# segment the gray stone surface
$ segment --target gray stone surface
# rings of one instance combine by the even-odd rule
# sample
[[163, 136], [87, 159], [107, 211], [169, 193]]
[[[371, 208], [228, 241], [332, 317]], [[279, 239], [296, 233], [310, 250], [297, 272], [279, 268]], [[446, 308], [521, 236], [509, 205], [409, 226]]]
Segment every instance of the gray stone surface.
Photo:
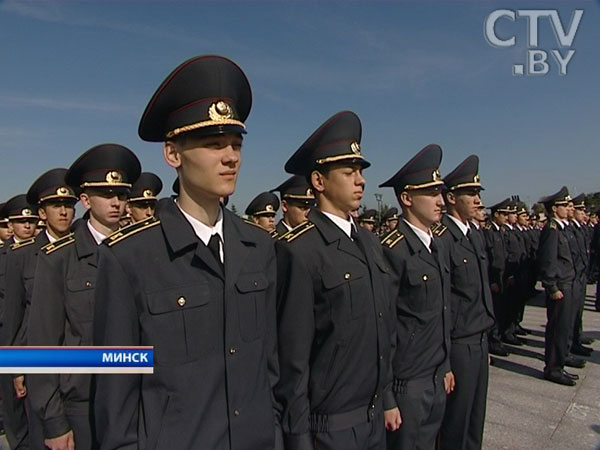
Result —
[[584, 369], [566, 368], [572, 373], [578, 374], [580, 378], [575, 387], [562, 386], [543, 380], [544, 333], [546, 320], [543, 294], [537, 295], [527, 307], [522, 325], [532, 332], [523, 339], [527, 345], [520, 347], [511, 347], [512, 353], [507, 358], [494, 357], [494, 363], [490, 368], [490, 378], [484, 439], [484, 449], [533, 450], [539, 449], [566, 450], [600, 450], [600, 313], [594, 310], [595, 286], [589, 286], [584, 315], [584, 333], [598, 340], [591, 345], [595, 350]]

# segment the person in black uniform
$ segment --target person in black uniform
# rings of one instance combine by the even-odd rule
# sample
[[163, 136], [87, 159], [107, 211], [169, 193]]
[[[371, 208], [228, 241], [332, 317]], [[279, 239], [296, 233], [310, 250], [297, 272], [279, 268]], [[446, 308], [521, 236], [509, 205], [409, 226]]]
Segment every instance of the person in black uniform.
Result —
[[99, 447], [104, 450], [120, 448], [265, 450], [282, 447], [277, 425], [279, 413], [271, 390], [278, 377], [275, 316], [276, 262], [272, 238], [262, 230], [248, 224], [221, 205], [220, 200], [233, 194], [241, 162], [242, 137], [251, 106], [251, 89], [245, 74], [234, 62], [219, 56], [199, 56], [182, 63], [163, 82], [150, 101], [140, 121], [139, 134], [144, 141], [163, 142], [163, 154], [167, 163], [176, 170], [179, 178], [179, 197], [162, 200], [156, 218], [134, 224], [109, 238], [99, 251], [94, 323], [94, 345], [142, 345], [154, 347], [154, 373], [150, 375], [97, 375], [95, 409]]
[[154, 217], [158, 194], [161, 192], [163, 185], [159, 177], [153, 173], [149, 172], [142, 172], [137, 181], [133, 184], [129, 194], [127, 203], [126, 210], [131, 219], [132, 223], [136, 223]]
[[[573, 299], [572, 318], [573, 329], [569, 337], [569, 350], [571, 354], [589, 357], [594, 350], [590, 347], [585, 347], [581, 341], [581, 332], [583, 309], [584, 309], [588, 269], [589, 263], [586, 238], [585, 232], [582, 225], [583, 213], [585, 209], [585, 197], [583, 193], [576, 197], [568, 204], [569, 210], [569, 223], [567, 230], [571, 236], [569, 241], [576, 272], [573, 284]], [[568, 357], [567, 362], [570, 362]]]
[[[110, 234], [118, 229], [120, 218], [124, 211], [128, 190], [140, 174], [141, 168], [138, 159], [129, 149], [117, 144], [101, 144], [90, 149], [80, 156], [71, 166], [65, 176], [66, 183], [74, 189], [81, 189], [80, 200], [89, 213], [89, 220], [78, 220], [73, 232], [42, 247], [38, 256], [27, 333], [28, 346], [55, 346], [92, 345], [93, 296], [96, 285], [98, 245]], [[46, 445], [52, 449], [75, 448], [84, 450], [92, 448], [92, 432], [90, 420], [91, 374], [73, 374], [67, 377], [54, 374], [36, 374], [28, 377], [28, 394], [34, 412], [41, 417]]]
[[506, 231], [504, 226], [510, 211], [510, 199], [508, 198], [491, 207], [491, 223], [484, 229], [489, 271], [488, 269], [490, 288], [492, 296], [494, 314], [496, 319], [496, 323], [488, 335], [489, 341], [488, 347], [489, 353], [499, 356], [509, 356], [509, 351], [503, 344], [501, 338], [508, 326], [507, 319], [509, 316], [508, 306], [504, 296], [504, 276], [506, 260], [505, 249], [505, 239], [503, 235]]
[[506, 259], [503, 288], [504, 290], [504, 301], [506, 305], [506, 313], [503, 318], [504, 322], [502, 337], [503, 342], [517, 346], [524, 345], [516, 335], [521, 296], [520, 285], [520, 271], [521, 264], [525, 255], [521, 239], [516, 228], [518, 219], [517, 212], [517, 201], [511, 200], [506, 222], [504, 226], [505, 251]]
[[364, 158], [360, 150], [361, 124], [357, 115], [349, 111], [343, 111], [331, 117], [313, 133], [286, 163], [285, 171], [307, 177], [316, 198], [317, 207], [310, 211], [307, 222], [276, 242], [278, 266], [278, 339], [281, 377], [275, 392], [283, 407], [282, 422], [286, 450], [361, 450], [385, 448], [384, 409], [390, 426], [397, 427], [400, 417], [392, 396], [381, 398], [387, 385], [391, 395], [390, 351], [394, 317], [390, 305], [390, 274], [377, 238], [356, 225], [349, 212], [359, 208], [366, 182], [361, 171], [371, 165]]
[[396, 229], [382, 239], [384, 254], [392, 269], [394, 276], [394, 303], [397, 317], [393, 361], [394, 380], [392, 389], [396, 403], [401, 413], [402, 423], [399, 430], [387, 432], [387, 448], [391, 450], [412, 449], [434, 449], [444, 414], [447, 394], [452, 392], [455, 381], [449, 365], [450, 346], [450, 272], [448, 264], [444, 257], [445, 251], [442, 241], [433, 237], [430, 229], [441, 217], [443, 182], [438, 169], [442, 158], [442, 148], [432, 143], [420, 151], [391, 178], [379, 187], [393, 187], [403, 213]]
[[448, 399], [440, 433], [440, 449], [481, 449], [485, 418], [489, 364], [487, 336], [495, 322], [488, 276], [488, 263], [480, 235], [472, 232], [468, 222], [476, 215], [480, 202], [480, 191], [483, 189], [478, 172], [479, 158], [472, 154], [444, 178], [446, 190], [444, 194], [448, 212], [442, 219], [441, 224], [436, 230], [436, 234], [442, 238], [449, 253], [452, 286], [451, 305], [453, 320], [451, 339], [450, 367], [454, 375], [456, 387]]
[[528, 331], [524, 329], [521, 325], [524, 315], [525, 307], [531, 293], [530, 281], [533, 270], [531, 236], [529, 232], [529, 215], [526, 204], [518, 199], [516, 203], [517, 209], [517, 221], [513, 228], [519, 240], [520, 250], [522, 255], [516, 278], [517, 287], [516, 291], [518, 300], [517, 302], [516, 321], [513, 325], [515, 335], [527, 335]]
[[398, 210], [396, 207], [389, 208], [383, 213], [381, 221], [382, 221], [382, 229], [384, 235], [390, 232], [395, 230], [397, 226], [399, 221]]
[[367, 209], [361, 214], [359, 216], [357, 220], [359, 225], [360, 226], [370, 232], [374, 232], [376, 223], [376, 219], [377, 211], [374, 209]]
[[573, 324], [571, 311], [573, 307], [573, 284], [576, 274], [565, 223], [568, 218], [568, 204], [571, 199], [567, 189], [564, 185], [559, 192], [541, 199], [539, 203], [543, 203], [550, 218], [541, 233], [538, 259], [540, 278], [546, 293], [547, 320], [545, 336], [545, 361], [544, 376], [547, 380], [564, 385], [574, 386], [578, 377], [565, 371], [564, 368], [568, 353], [569, 335], [573, 328]]
[[276, 226], [276, 231], [279, 238], [294, 228], [307, 220], [308, 213], [314, 205], [314, 195], [304, 176], [293, 175], [277, 187], [271, 190], [271, 192], [280, 192], [281, 205], [283, 216]]
[[[2, 306], [2, 320], [1, 345], [12, 345], [12, 337], [15, 327], [13, 309], [9, 291], [10, 267], [12, 257], [15, 252], [20, 252], [34, 242], [36, 225], [39, 218], [36, 206], [28, 204], [25, 193], [10, 198], [4, 205], [0, 214], [7, 218], [13, 234], [0, 250], [3, 254], [1, 258], [0, 290], [4, 295], [4, 300]], [[2, 392], [2, 411], [7, 439], [11, 448], [20, 450], [29, 449], [29, 433], [26, 408], [24, 398], [15, 396], [13, 384], [13, 376], [9, 374], [0, 374], [0, 385]]]
[[[23, 242], [11, 252], [6, 271], [6, 288], [5, 327], [6, 345], [27, 346], [26, 334], [38, 254], [43, 246], [69, 234], [75, 211], [74, 206], [78, 199], [73, 189], [66, 185], [65, 178], [66, 169], [59, 168], [50, 170], [42, 175], [33, 183], [28, 192], [26, 198], [28, 204], [37, 206], [40, 218], [46, 223], [45, 229], [33, 239], [29, 239]], [[29, 446], [34, 449], [45, 449], [42, 425], [38, 416], [28, 407], [28, 413]], [[18, 399], [24, 398], [29, 403], [25, 381], [25, 376], [16, 374], [13, 379], [15, 393]]]
[[[9, 222], [7, 217], [5, 216], [0, 216], [0, 243], [3, 243], [9, 240], [12, 236], [12, 231], [9, 227]], [[0, 203], [0, 211], [2, 211], [5, 204], [6, 203]]]
[[261, 228], [270, 233], [274, 237], [276, 237], [275, 222], [275, 217], [280, 205], [280, 202], [277, 196], [271, 192], [262, 192], [253, 199], [246, 208], [245, 213], [249, 218], [248, 222]]

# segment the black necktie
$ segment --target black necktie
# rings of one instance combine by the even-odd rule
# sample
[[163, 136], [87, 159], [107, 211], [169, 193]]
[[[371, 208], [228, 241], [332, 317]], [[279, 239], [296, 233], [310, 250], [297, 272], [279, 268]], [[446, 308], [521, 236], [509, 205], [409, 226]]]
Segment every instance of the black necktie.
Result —
[[215, 233], [211, 237], [208, 244], [208, 247], [211, 252], [221, 268], [223, 268], [223, 262], [221, 261], [220, 252], [220, 242], [221, 240], [219, 234]]
[[433, 256], [437, 258], [438, 248], [436, 241], [434, 237], [432, 237], [429, 248]]

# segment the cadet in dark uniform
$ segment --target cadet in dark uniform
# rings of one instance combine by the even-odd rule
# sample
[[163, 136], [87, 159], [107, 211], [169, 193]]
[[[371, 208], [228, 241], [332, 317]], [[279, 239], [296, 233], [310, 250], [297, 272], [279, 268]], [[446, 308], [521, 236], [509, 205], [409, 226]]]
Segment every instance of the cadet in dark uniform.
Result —
[[283, 406], [282, 424], [286, 450], [364, 450], [385, 448], [384, 419], [383, 409], [389, 406], [395, 421], [399, 421], [399, 414], [391, 395], [387, 400], [381, 398], [387, 384], [391, 394], [390, 352], [393, 318], [389, 300], [390, 276], [377, 237], [356, 225], [349, 213], [359, 207], [365, 186], [362, 170], [370, 165], [360, 151], [361, 127], [360, 120], [353, 112], [345, 111], [333, 116], [314, 132], [286, 163], [285, 171], [309, 178], [318, 206], [311, 210], [306, 223], [297, 227], [276, 243], [278, 268], [278, 322], [281, 377], [276, 389], [276, 396]]
[[271, 192], [263, 192], [256, 196], [250, 203], [244, 212], [249, 218], [249, 222], [263, 229], [272, 234], [273, 238], [276, 236], [275, 225], [275, 216], [279, 208], [280, 203], [278, 197]]
[[573, 285], [573, 302], [572, 315], [573, 329], [569, 338], [569, 351], [574, 355], [585, 356], [589, 356], [593, 353], [593, 348], [583, 346], [581, 340], [581, 332], [583, 309], [584, 309], [589, 261], [588, 257], [586, 237], [585, 232], [582, 225], [583, 213], [585, 209], [585, 194], [581, 194], [569, 202], [569, 224], [567, 228], [571, 235], [571, 239], [569, 241], [576, 273]]
[[434, 449], [438, 433], [443, 419], [447, 395], [453, 390], [454, 380], [449, 364], [450, 346], [450, 269], [444, 258], [445, 250], [441, 239], [434, 239], [430, 229], [441, 217], [443, 183], [438, 169], [443, 155], [441, 148], [433, 143], [423, 149], [407, 163], [391, 178], [379, 187], [393, 187], [403, 213], [396, 229], [382, 239], [384, 254], [392, 269], [394, 277], [394, 304], [397, 317], [393, 361], [394, 380], [392, 390], [401, 414], [402, 423], [399, 430], [387, 432], [387, 448], [391, 450], [412, 449]]
[[132, 223], [136, 223], [154, 217], [158, 194], [161, 192], [163, 186], [159, 177], [153, 173], [149, 172], [142, 172], [139, 178], [132, 186], [127, 203], [126, 210], [131, 218]]
[[[37, 262], [27, 336], [28, 345], [41, 346], [83, 346], [92, 345], [92, 324], [97, 268], [97, 253], [99, 244], [112, 232], [116, 231], [119, 225], [119, 219], [123, 213], [128, 191], [141, 172], [140, 162], [129, 149], [117, 144], [102, 144], [89, 149], [72, 164], [65, 176], [66, 183], [74, 189], [81, 189], [80, 200], [89, 213], [89, 220], [79, 220], [71, 233], [42, 247]], [[47, 446], [51, 448], [65, 448], [88, 449], [92, 447], [92, 438], [90, 422], [90, 390], [91, 374], [74, 374], [67, 376], [52, 374], [40, 374], [28, 376], [28, 392], [33, 410], [41, 417]]]
[[[0, 243], [3, 243], [7, 241], [12, 236], [12, 232], [9, 227], [8, 218], [4, 216], [0, 216]], [[5, 204], [6, 203], [0, 203], [0, 211], [2, 211]]]
[[541, 199], [539, 203], [543, 203], [550, 218], [541, 233], [538, 259], [541, 282], [546, 291], [547, 322], [545, 336], [545, 361], [544, 376], [547, 380], [564, 385], [574, 386], [576, 376], [564, 371], [568, 350], [569, 335], [573, 328], [573, 324], [571, 311], [573, 307], [573, 281], [576, 275], [565, 224], [568, 217], [568, 204], [571, 199], [567, 189], [564, 185], [559, 192]]
[[531, 293], [531, 275], [533, 271], [533, 265], [532, 261], [533, 257], [532, 249], [531, 236], [529, 232], [529, 214], [525, 204], [519, 200], [517, 202], [517, 221], [514, 228], [518, 237], [522, 255], [521, 260], [516, 278], [517, 282], [517, 288], [516, 290], [518, 297], [516, 321], [513, 328], [516, 335], [526, 335], [529, 333], [519, 324], [523, 321], [525, 307]]
[[138, 133], [143, 140], [154, 142], [164, 141], [163, 152], [166, 162], [177, 171], [179, 178], [179, 198], [162, 200], [156, 218], [135, 224], [115, 235], [100, 249], [94, 323], [94, 344], [99, 345], [146, 345], [154, 347], [154, 375], [98, 375], [95, 404], [97, 431], [101, 449], [133, 448], [202, 450], [206, 449], [259, 450], [281, 448], [280, 436], [276, 442], [278, 413], [271, 391], [278, 375], [275, 314], [276, 264], [272, 238], [262, 230], [247, 224], [221, 205], [220, 200], [233, 194], [241, 162], [242, 136], [251, 105], [251, 90], [246, 76], [234, 62], [220, 56], [199, 56], [184, 62], [172, 72], [153, 95], [141, 119]]
[[[21, 251], [34, 242], [34, 234], [37, 222], [39, 218], [36, 207], [28, 203], [25, 193], [12, 198], [6, 202], [0, 214], [8, 219], [13, 235], [0, 250], [3, 254], [0, 258], [0, 290], [3, 294], [2, 315], [1, 345], [12, 345], [14, 331], [18, 324], [14, 324], [14, 316], [12, 303], [9, 298], [11, 294], [9, 287], [10, 267], [13, 253]], [[11, 448], [20, 450], [29, 449], [29, 435], [25, 399], [15, 395], [13, 384], [13, 376], [9, 374], [0, 374], [0, 386], [2, 390], [2, 412], [7, 439]]]
[[390, 207], [392, 208], [387, 209], [382, 216], [382, 227], [384, 231], [384, 235], [388, 233], [395, 230], [398, 224], [399, 219], [398, 214], [398, 209], [394, 207]]
[[504, 226], [506, 223], [508, 214], [510, 213], [510, 200], [508, 198], [490, 207], [492, 216], [491, 222], [485, 229], [486, 247], [488, 259], [490, 291], [492, 295], [494, 314], [497, 322], [488, 335], [489, 339], [489, 343], [488, 348], [490, 353], [499, 356], [508, 356], [509, 351], [502, 343], [501, 337], [504, 333], [508, 326], [507, 320], [510, 312], [504, 295], [505, 271], [506, 259], [504, 234], [506, 230]]
[[310, 208], [314, 206], [314, 195], [305, 178], [301, 176], [294, 175], [288, 179], [276, 188], [272, 189], [271, 192], [279, 192], [281, 199], [281, 206], [283, 214], [283, 218], [277, 223], [276, 228], [277, 235], [281, 237], [286, 233], [307, 220], [307, 216]]
[[521, 346], [522, 342], [516, 337], [518, 319], [521, 301], [520, 280], [520, 269], [525, 253], [520, 236], [515, 228], [518, 220], [517, 211], [517, 201], [511, 200], [509, 207], [509, 212], [507, 217], [507, 221], [504, 225], [505, 252], [506, 258], [505, 270], [503, 287], [504, 291], [504, 301], [506, 305], [504, 320], [502, 339], [504, 342], [512, 345]]
[[451, 302], [453, 321], [450, 366], [455, 378], [456, 387], [448, 399], [440, 434], [440, 449], [481, 449], [485, 418], [489, 367], [487, 335], [495, 323], [488, 277], [488, 262], [480, 236], [470, 230], [469, 221], [476, 215], [480, 200], [481, 185], [478, 170], [479, 158], [472, 154], [443, 179], [446, 186], [445, 199], [448, 210], [436, 232], [443, 240], [449, 252], [452, 288]]
[[[66, 185], [64, 177], [67, 169], [52, 169], [39, 177], [30, 188], [27, 194], [27, 203], [39, 207], [38, 213], [47, 225], [36, 238], [23, 241], [10, 255], [7, 266], [6, 275], [6, 290], [5, 327], [6, 345], [23, 346], [27, 345], [26, 334], [38, 253], [43, 246], [63, 237], [69, 234], [74, 215], [74, 206], [77, 201], [77, 197], [73, 189]], [[30, 447], [36, 449], [44, 449], [44, 439], [41, 421], [29, 406], [29, 439]], [[14, 376], [13, 382], [17, 398], [25, 398], [27, 393], [24, 375]], [[25, 402], [29, 403], [28, 397]]]
[[377, 211], [373, 209], [366, 209], [358, 218], [358, 225], [370, 232], [374, 232], [375, 227], [376, 223], [376, 219]]

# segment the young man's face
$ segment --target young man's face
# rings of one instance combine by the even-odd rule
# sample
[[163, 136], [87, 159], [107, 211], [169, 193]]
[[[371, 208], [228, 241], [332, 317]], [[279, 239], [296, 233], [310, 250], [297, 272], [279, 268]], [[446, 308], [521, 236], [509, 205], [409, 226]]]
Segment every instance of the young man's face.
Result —
[[130, 216], [133, 222], [139, 222], [145, 220], [154, 216], [156, 203], [155, 201], [140, 201], [138, 202], [131, 202], [127, 203], [126, 209]]
[[486, 219], [486, 212], [484, 208], [478, 208], [476, 213], [475, 218], [478, 222], [484, 222]]
[[407, 193], [403, 192], [400, 198], [400, 203], [403, 209], [408, 209], [411, 215], [415, 216], [421, 223], [428, 227], [439, 221], [441, 218], [444, 202], [442, 194], [439, 189], [421, 189], [419, 190], [411, 191]]
[[354, 164], [346, 166], [336, 166], [329, 169], [327, 173], [322, 175], [320, 186], [318, 190], [335, 209], [347, 215], [352, 211], [359, 209], [365, 185], [365, 180], [362, 174], [362, 166]]
[[275, 215], [268, 214], [268, 215], [264, 214], [266, 215], [253, 216], [253, 219], [255, 223], [264, 229], [270, 232], [275, 229]]
[[529, 219], [527, 214], [519, 214], [518, 217], [518, 224], [523, 227], [527, 226], [528, 225], [528, 221]]
[[481, 200], [479, 191], [474, 189], [461, 189], [454, 192], [452, 198], [449, 194], [449, 203], [452, 203], [462, 220], [468, 221], [476, 218], [479, 206], [481, 205]]
[[99, 223], [108, 228], [114, 229], [118, 227], [119, 221], [124, 212], [127, 197], [125, 193], [117, 193], [112, 191], [94, 190], [87, 190], [80, 196], [83, 206], [90, 211], [90, 213]]
[[569, 219], [573, 219], [574, 217], [574, 213], [575, 209], [573, 203], [571, 202], [569, 202], [567, 206], [567, 218]]
[[573, 215], [574, 214], [573, 218], [580, 223], [584, 223], [585, 217], [585, 211], [580, 209], [574, 209]]
[[282, 202], [282, 208], [284, 215], [284, 219], [292, 228], [306, 221], [308, 214], [310, 210], [310, 206], [309, 206], [304, 203], [296, 203], [292, 201], [284, 200]]
[[9, 239], [12, 235], [12, 231], [9, 227], [8, 223], [3, 223], [1, 224], [0, 225], [0, 241], [5, 241]]
[[516, 224], [518, 220], [517, 215], [516, 213], [509, 213], [507, 216], [507, 223], [511, 225], [515, 225]]
[[390, 219], [386, 220], [386, 224], [389, 230], [392, 231], [396, 229], [398, 225], [398, 219], [396, 218], [392, 219]]
[[[165, 156], [167, 163], [178, 170], [180, 184], [187, 193], [193, 197], [213, 198], [217, 200], [221, 197], [227, 197], [233, 194], [242, 160], [241, 154], [242, 140], [241, 134], [228, 134], [201, 136], [191, 134], [188, 136], [184, 136], [184, 140], [177, 144], [166, 142], [165, 147]], [[176, 154], [168, 155], [170, 146], [174, 146]]]
[[497, 211], [493, 213], [494, 221], [497, 225], [501, 226], [507, 223], [508, 217], [507, 213]]
[[366, 230], [372, 232], [374, 228], [374, 224], [371, 222], [359, 222], [359, 225]]
[[38, 219], [28, 218], [23, 219], [16, 219], [9, 222], [11, 226], [14, 236], [19, 240], [24, 240], [29, 238], [34, 237]]
[[568, 205], [564, 204], [562, 205], [555, 205], [551, 208], [554, 213], [555, 217], [561, 220], [564, 220], [568, 218], [569, 214], [569, 209]]
[[75, 207], [73, 202], [47, 201], [39, 208], [39, 214], [41, 219], [46, 221], [46, 225], [51, 233], [56, 237], [65, 235], [69, 230], [73, 220], [75, 212]]

